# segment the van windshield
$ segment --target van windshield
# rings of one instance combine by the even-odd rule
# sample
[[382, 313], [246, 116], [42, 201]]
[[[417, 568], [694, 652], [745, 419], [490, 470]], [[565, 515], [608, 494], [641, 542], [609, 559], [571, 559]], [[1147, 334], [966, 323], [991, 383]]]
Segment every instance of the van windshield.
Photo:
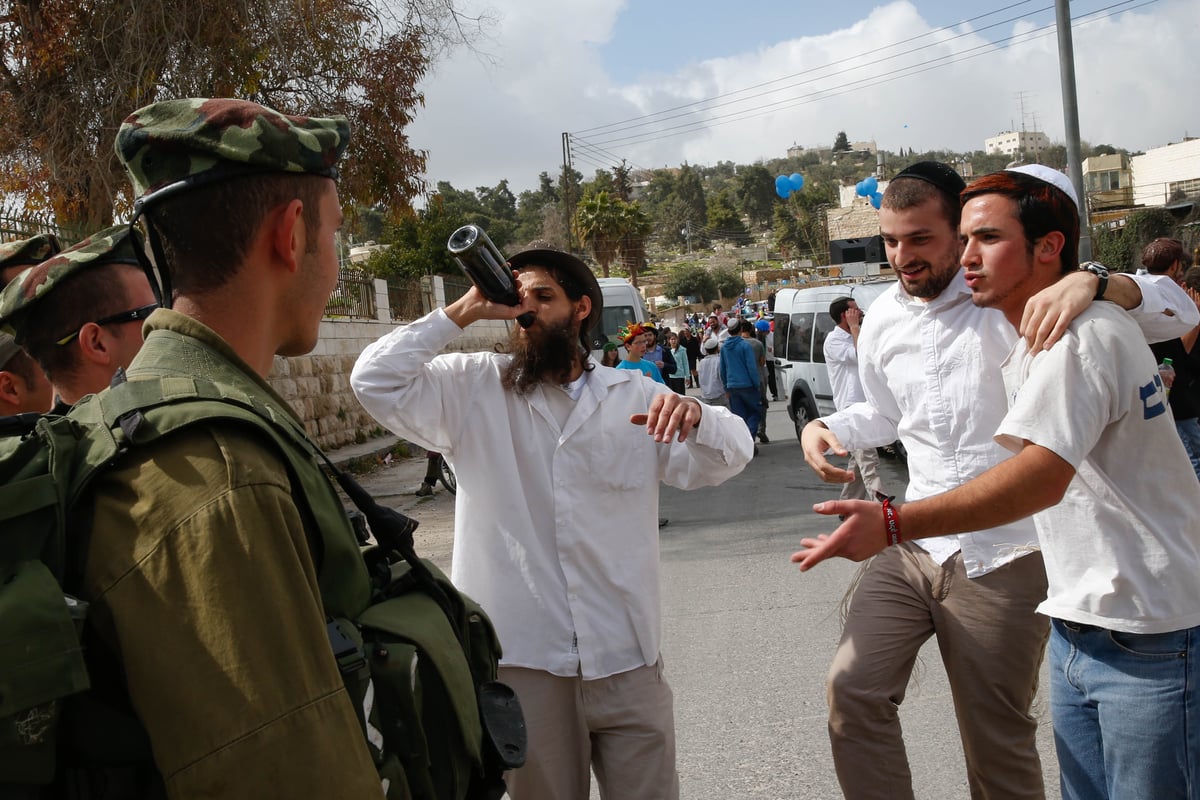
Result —
[[610, 306], [605, 304], [596, 338], [601, 338], [605, 341], [618, 342], [617, 331], [636, 320], [634, 306], [626, 305]]

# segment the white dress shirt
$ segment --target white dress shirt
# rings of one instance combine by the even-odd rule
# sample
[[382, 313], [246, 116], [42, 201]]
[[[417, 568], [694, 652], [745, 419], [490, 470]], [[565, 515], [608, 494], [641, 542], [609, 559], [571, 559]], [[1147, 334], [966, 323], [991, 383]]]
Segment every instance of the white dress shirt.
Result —
[[658, 519], [658, 481], [684, 489], [716, 485], [741, 471], [752, 456], [753, 443], [743, 422], [724, 409], [705, 406], [700, 424], [683, 444], [656, 444], [643, 427], [630, 424], [630, 414], [645, 413], [654, 395], [671, 391], [635, 371], [597, 368], [587, 374], [574, 402], [559, 387], [542, 384], [523, 397], [501, 387], [501, 373], [511, 357], [489, 353], [435, 355], [462, 332], [440, 309], [379, 339], [361, 354], [350, 383], [363, 406], [387, 428], [422, 446], [442, 452], [458, 476], [452, 580], [484, 607], [496, 626], [504, 652], [501, 664], [594, 680], [657, 662], [661, 642]]
[[823, 352], [832, 389], [835, 408], [839, 410], [847, 408], [856, 403], [866, 400], [859, 378], [857, 349], [852, 334], [840, 327], [836, 327], [827, 334], [823, 346]]
[[[907, 450], [910, 480], [905, 499], [915, 500], [952, 490], [1012, 455], [992, 439], [1008, 409], [1001, 367], [1017, 340], [1017, 333], [1000, 311], [974, 306], [961, 270], [939, 296], [927, 302], [908, 296], [898, 282], [873, 303], [858, 340], [859, 370], [866, 401], [840, 411], [822, 420], [847, 448], [860, 449], [886, 445], [899, 438]], [[916, 541], [940, 564], [961, 549], [968, 577], [978, 577], [1039, 548], [1033, 520], [1029, 519], [982, 531]], [[1177, 285], [1136, 276], [1144, 302], [1131, 312], [1150, 340], [1179, 337], [1200, 322], [1200, 312]]]

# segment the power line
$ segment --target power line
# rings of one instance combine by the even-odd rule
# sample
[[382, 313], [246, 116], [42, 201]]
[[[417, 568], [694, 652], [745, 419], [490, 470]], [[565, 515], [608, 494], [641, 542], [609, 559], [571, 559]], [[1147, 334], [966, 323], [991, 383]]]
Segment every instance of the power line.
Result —
[[[738, 112], [719, 115], [710, 119], [677, 125], [644, 134], [606, 139], [593, 143], [599, 145], [622, 144], [626, 146], [660, 140], [730, 123], [760, 117], [779, 110], [835, 97], [855, 91], [896, 81], [993, 52], [996, 45], [1016, 40], [1021, 44], [1049, 35], [1055, 27], [1051, 24], [1035, 30], [1007, 37], [996, 42], [988, 42], [958, 53], [949, 54], [905, 67], [897, 74], [879, 74], [860, 79], [831, 90], [816, 90], [807, 94], [758, 106]], [[1114, 9], [1136, 2], [1136, 0], [1123, 0], [1078, 18], [1071, 27], [1082, 26], [1123, 12]], [[1159, 1], [1145, 0], [1122, 11], [1131, 11]], [[727, 120], [718, 123], [712, 120]]]
[[[811, 82], [816, 78], [758, 93], [724, 103], [708, 105], [714, 101], [820, 71], [868, 57], [877, 57], [881, 52], [940, 33], [952, 30], [956, 27], [1026, 4], [1033, 0], [1023, 0], [997, 10], [930, 31], [868, 51], [794, 73], [704, 99], [683, 104], [618, 122], [580, 130], [574, 134], [592, 133], [598, 136], [605, 136], [625, 130], [651, 125], [655, 123], [754, 99]], [[945, 41], [951, 41], [1021, 19], [1023, 14], [983, 26], [977, 30], [958, 34]], [[700, 106], [705, 107], [656, 120], [652, 119], [676, 111]], [[922, 48], [915, 48], [880, 59], [886, 61], [918, 51]], [[857, 65], [849, 69], [818, 77], [834, 77], [844, 71], [859, 69], [863, 65]], [[1037, 13], [1053, 9], [1053, 5], [1033, 11]]]

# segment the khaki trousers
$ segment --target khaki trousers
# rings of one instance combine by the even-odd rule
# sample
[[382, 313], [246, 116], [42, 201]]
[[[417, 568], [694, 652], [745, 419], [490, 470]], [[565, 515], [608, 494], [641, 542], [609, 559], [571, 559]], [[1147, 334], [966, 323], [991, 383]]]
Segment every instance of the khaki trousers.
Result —
[[843, 485], [840, 500], [876, 500], [876, 492], [883, 492], [882, 484], [878, 474], [879, 456], [874, 448], [862, 450], [850, 450], [851, 464], [846, 467], [857, 466], [854, 481]]
[[601, 798], [608, 800], [679, 800], [679, 785], [676, 762], [672, 691], [664, 678], [661, 658], [657, 663], [601, 679], [585, 681], [580, 677], [559, 677], [543, 671], [501, 666], [498, 678], [515, 690], [524, 712], [528, 736], [528, 756], [525, 766], [505, 774], [510, 800], [587, 800], [590, 790], [590, 769], [595, 771]]
[[978, 800], [1005, 798], [1044, 798], [1043, 778], [1036, 743], [1037, 720], [1030, 714], [1050, 626], [1047, 618], [1033, 611], [1046, 595], [1046, 580], [1041, 552], [1030, 554], [976, 579], [967, 579], [960, 552], [941, 566], [914, 544], [906, 543], [888, 548], [866, 564], [852, 596], [843, 634], [828, 675], [829, 730], [836, 771], [845, 797], [851, 800], [907, 800], [913, 798], [912, 781], [898, 714], [920, 647], [935, 634], [949, 681], [966, 761], [971, 797]]

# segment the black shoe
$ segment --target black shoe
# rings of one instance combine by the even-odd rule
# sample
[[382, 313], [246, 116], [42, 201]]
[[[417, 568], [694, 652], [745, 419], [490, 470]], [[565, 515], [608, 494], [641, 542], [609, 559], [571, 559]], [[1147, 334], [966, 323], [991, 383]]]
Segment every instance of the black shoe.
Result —
[[757, 445], [754, 445], [753, 452], [753, 454], [756, 458], [759, 454], [759, 449]]
[[658, 518], [658, 528], [662, 528], [669, 524], [669, 518]]
[[419, 497], [425, 497], [433, 495], [433, 486], [427, 483], [423, 483], [415, 492], [415, 495]]
[[768, 436], [764, 433], [758, 436], [759, 441], [762, 443], [770, 443]]

